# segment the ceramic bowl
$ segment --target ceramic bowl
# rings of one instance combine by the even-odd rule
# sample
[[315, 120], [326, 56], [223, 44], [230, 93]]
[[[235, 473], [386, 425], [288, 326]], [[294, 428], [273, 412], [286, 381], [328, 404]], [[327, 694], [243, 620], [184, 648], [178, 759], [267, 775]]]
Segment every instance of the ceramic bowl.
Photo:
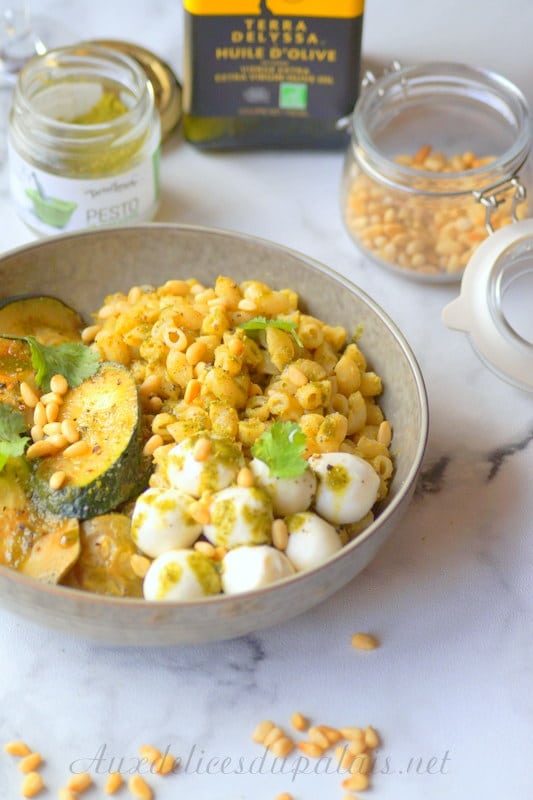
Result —
[[159, 284], [169, 279], [195, 277], [210, 285], [220, 273], [240, 280], [256, 278], [277, 288], [290, 287], [298, 291], [302, 306], [310, 314], [353, 331], [360, 324], [364, 331], [360, 344], [371, 367], [382, 376], [385, 389], [379, 401], [394, 430], [392, 449], [395, 455], [395, 472], [388, 497], [373, 524], [318, 569], [298, 574], [262, 590], [231, 596], [221, 596], [183, 604], [105, 597], [64, 587], [41, 584], [8, 568], [0, 567], [0, 605], [41, 625], [90, 639], [120, 645], [164, 645], [187, 644], [238, 637], [285, 621], [322, 602], [354, 578], [369, 563], [393, 531], [411, 499], [424, 454], [428, 430], [427, 397], [418, 364], [402, 334], [382, 310], [356, 286], [328, 268], [294, 251], [248, 236], [223, 231], [163, 224], [108, 229], [53, 237], [18, 249], [0, 257], [0, 285], [3, 296], [36, 292], [55, 295], [79, 310], [86, 318], [101, 305], [105, 294], [130, 288], [133, 284]]

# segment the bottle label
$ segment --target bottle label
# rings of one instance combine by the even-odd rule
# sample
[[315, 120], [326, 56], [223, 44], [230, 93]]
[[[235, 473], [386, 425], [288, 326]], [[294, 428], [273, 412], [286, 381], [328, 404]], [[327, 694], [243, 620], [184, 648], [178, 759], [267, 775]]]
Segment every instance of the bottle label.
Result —
[[199, 117], [224, 117], [305, 118], [321, 120], [336, 120], [352, 111], [357, 95], [360, 60], [363, 2], [359, 0], [332, 0], [327, 4], [320, 0], [217, 0], [185, 0], [187, 28], [190, 34], [186, 70], [189, 79], [185, 102], [187, 114]]
[[73, 178], [59, 176], [35, 167], [23, 158], [9, 140], [9, 171], [11, 196], [19, 215], [28, 226], [40, 233], [49, 235], [85, 229], [132, 223], [148, 220], [154, 215], [159, 203], [159, 148], [129, 171], [115, 175], [97, 178]]

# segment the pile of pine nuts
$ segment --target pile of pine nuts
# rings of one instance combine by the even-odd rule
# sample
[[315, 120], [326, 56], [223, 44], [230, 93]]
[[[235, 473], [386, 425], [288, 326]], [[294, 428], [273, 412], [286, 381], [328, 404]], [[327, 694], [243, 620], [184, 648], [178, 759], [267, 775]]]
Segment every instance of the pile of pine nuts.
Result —
[[[67, 381], [63, 375], [58, 374], [53, 376], [50, 382], [50, 392], [42, 393], [23, 380], [20, 385], [21, 399], [27, 407], [33, 409], [33, 422], [30, 432], [32, 443], [26, 451], [26, 458], [33, 459], [48, 456], [55, 455], [61, 452], [67, 458], [75, 458], [87, 455], [91, 451], [88, 443], [81, 439], [81, 435], [74, 421], [70, 419], [58, 420], [60, 409], [69, 388]], [[50, 477], [49, 481], [51, 490], [58, 490], [63, 486], [66, 480], [66, 475], [64, 471], [56, 471]]]
[[[468, 152], [447, 157], [425, 145], [414, 155], [398, 155], [396, 162], [409, 168], [442, 175], [443, 196], [434, 198], [390, 188], [377, 182], [359, 170], [347, 176], [344, 215], [348, 231], [357, 244], [378, 260], [406, 271], [423, 275], [460, 275], [477, 247], [489, 235], [485, 225], [485, 207], [474, 199], [471, 192], [476, 188], [467, 177], [453, 178], [453, 173], [463, 173], [484, 167], [492, 161], [492, 157], [479, 158]], [[490, 215], [494, 231], [512, 222], [511, 213], [512, 198], [510, 191], [505, 199]], [[446, 184], [456, 192], [459, 181], [466, 194], [458, 199], [445, 195]], [[525, 204], [517, 208], [520, 215], [525, 211]]]
[[[370, 787], [370, 776], [373, 764], [373, 752], [380, 744], [380, 738], [375, 729], [370, 726], [363, 728], [352, 726], [337, 728], [321, 724], [313, 726], [301, 712], [295, 711], [290, 720], [292, 728], [299, 733], [306, 733], [307, 738], [296, 741], [287, 731], [270, 720], [263, 720], [257, 725], [252, 734], [253, 741], [264, 746], [275, 758], [285, 758], [298, 748], [305, 756], [320, 759], [332, 748], [340, 769], [348, 775], [341, 783], [342, 788], [348, 792], [363, 791]], [[291, 794], [282, 794], [276, 800], [291, 800]]]

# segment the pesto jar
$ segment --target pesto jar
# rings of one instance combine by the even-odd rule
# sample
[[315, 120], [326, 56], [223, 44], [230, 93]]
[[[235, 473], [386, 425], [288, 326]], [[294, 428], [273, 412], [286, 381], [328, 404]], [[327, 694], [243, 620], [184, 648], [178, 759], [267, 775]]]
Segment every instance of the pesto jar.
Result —
[[45, 235], [82, 229], [146, 221], [156, 213], [159, 200], [160, 117], [155, 106], [153, 89], [141, 65], [125, 54], [91, 44], [80, 44], [75, 46], [51, 51], [42, 56], [32, 58], [21, 71], [15, 89], [10, 117], [9, 145], [9, 169], [11, 196], [21, 218], [36, 234]]
[[369, 75], [349, 122], [351, 140], [345, 160], [341, 191], [342, 216], [348, 233], [357, 245], [376, 263], [406, 277], [433, 282], [458, 282], [475, 250], [493, 231], [531, 215], [530, 193], [533, 186], [533, 164], [530, 154], [532, 141], [530, 112], [523, 93], [507, 79], [493, 72], [461, 64], [437, 62], [404, 67], [396, 64], [380, 78]]

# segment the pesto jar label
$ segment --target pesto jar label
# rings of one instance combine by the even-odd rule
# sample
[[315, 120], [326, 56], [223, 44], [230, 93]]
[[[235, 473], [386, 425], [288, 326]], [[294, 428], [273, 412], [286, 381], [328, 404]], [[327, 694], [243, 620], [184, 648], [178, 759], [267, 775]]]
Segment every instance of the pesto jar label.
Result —
[[144, 159], [131, 169], [120, 174], [95, 178], [75, 178], [59, 176], [36, 167], [21, 157], [10, 140], [9, 145], [9, 170], [11, 197], [20, 216], [26, 224], [38, 233], [49, 235], [83, 229], [103, 227], [149, 220], [156, 212], [159, 202], [159, 147], [151, 156]]

